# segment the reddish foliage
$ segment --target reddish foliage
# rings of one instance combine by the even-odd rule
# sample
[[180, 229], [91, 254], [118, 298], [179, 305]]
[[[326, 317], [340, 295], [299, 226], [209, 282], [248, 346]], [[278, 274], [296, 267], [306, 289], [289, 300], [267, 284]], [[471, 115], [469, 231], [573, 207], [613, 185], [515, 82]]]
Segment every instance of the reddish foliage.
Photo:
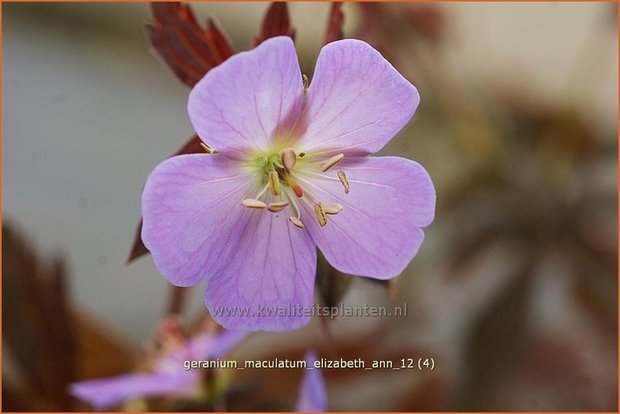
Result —
[[254, 44], [257, 45], [269, 38], [282, 35], [294, 38], [295, 34], [295, 30], [291, 27], [291, 23], [288, 11], [288, 7], [286, 2], [273, 2], [270, 6], [263, 20], [260, 32], [254, 39]]
[[151, 43], [181, 81], [191, 87], [211, 69], [224, 61], [234, 53], [232, 47], [226, 38], [211, 19], [208, 20], [207, 28], [203, 29], [197, 22], [194, 15], [188, 5], [177, 3], [152, 3], [154, 22], [146, 25]]
[[325, 40], [325, 44], [338, 40], [340, 40], [344, 37], [342, 28], [344, 21], [344, 14], [342, 11], [342, 3], [334, 2], [331, 6], [328, 22]]

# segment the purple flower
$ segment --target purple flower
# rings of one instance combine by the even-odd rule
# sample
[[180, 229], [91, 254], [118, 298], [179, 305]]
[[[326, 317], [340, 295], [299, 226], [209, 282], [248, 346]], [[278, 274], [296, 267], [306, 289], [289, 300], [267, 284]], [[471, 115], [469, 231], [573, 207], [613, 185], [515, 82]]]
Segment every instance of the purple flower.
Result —
[[323, 376], [318, 368], [314, 368], [314, 363], [317, 359], [316, 355], [312, 352], [308, 352], [305, 357], [307, 368], [302, 380], [296, 411], [301, 412], [323, 412], [327, 410], [327, 399], [326, 388]]
[[128, 399], [136, 397], [163, 396], [190, 396], [198, 392], [201, 379], [201, 369], [185, 370], [184, 361], [216, 359], [222, 357], [248, 334], [244, 332], [225, 331], [218, 334], [207, 332], [196, 336], [180, 346], [172, 352], [157, 359], [152, 373], [130, 374], [107, 378], [83, 381], [72, 384], [69, 391], [74, 397], [89, 403], [99, 410], [119, 404]]
[[188, 106], [190, 119], [209, 154], [178, 155], [163, 162], [149, 175], [142, 197], [143, 226], [142, 237], [159, 271], [175, 286], [190, 286], [207, 280], [205, 300], [212, 317], [228, 329], [286, 331], [306, 325], [310, 313], [289, 310], [311, 308], [318, 246], [332, 266], [345, 273], [381, 279], [397, 277], [416, 254], [424, 238], [423, 228], [433, 221], [436, 193], [428, 174], [418, 163], [398, 157], [369, 157], [390, 141], [408, 122], [419, 104], [418, 91], [366, 42], [350, 39], [330, 43], [321, 50], [310, 87], [303, 80], [293, 43], [289, 37], [275, 37], [248, 52], [239, 53], [212, 70], [191, 90]]

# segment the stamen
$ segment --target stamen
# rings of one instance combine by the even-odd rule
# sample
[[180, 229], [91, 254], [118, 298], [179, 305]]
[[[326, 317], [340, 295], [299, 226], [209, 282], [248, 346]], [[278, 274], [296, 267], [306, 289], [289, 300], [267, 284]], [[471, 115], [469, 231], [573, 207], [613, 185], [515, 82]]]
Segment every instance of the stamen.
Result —
[[349, 182], [348, 181], [344, 172], [342, 171], [338, 171], [337, 175], [344, 188], [345, 192], [345, 194], [348, 194], [350, 190]]
[[305, 152], [301, 152], [297, 155], [301, 158], [305, 157], [306, 153]]
[[285, 188], [285, 192], [291, 203], [295, 211], [297, 219], [300, 219], [301, 215], [301, 213], [295, 197], [292, 196], [289, 191]]
[[327, 214], [333, 215], [337, 214], [341, 211], [343, 210], [343, 206], [341, 204], [336, 203], [332, 204], [323, 205], [323, 211]]
[[200, 146], [204, 149], [206, 153], [211, 154], [213, 154], [217, 152], [211, 148], [206, 144], [202, 142], [200, 142]]
[[314, 205], [314, 208], [315, 214], [321, 227], [325, 226], [327, 223], [327, 219], [322, 205], [319, 201], [319, 203]]
[[338, 163], [343, 159], [344, 156], [345, 155], [341, 153], [333, 156], [323, 163], [323, 164], [320, 171], [325, 172]]
[[304, 74], [302, 74], [302, 78], [304, 90], [304, 96], [305, 94], [306, 96], [309, 85], [309, 81], [308, 77]]
[[255, 199], [260, 199], [261, 196], [266, 192], [269, 187], [270, 189], [271, 184], [272, 183], [268, 182], [267, 183], [263, 188], [255, 197]]
[[277, 212], [281, 211], [289, 205], [289, 202], [285, 201], [279, 201], [281, 202], [276, 202], [270, 203], [267, 207], [269, 211], [273, 212]]
[[287, 148], [283, 150], [281, 157], [282, 165], [288, 170], [289, 170], [293, 169], [296, 163], [296, 155], [293, 149], [289, 148]]
[[245, 199], [243, 200], [242, 200], [241, 204], [247, 207], [252, 208], [262, 209], [266, 207], [265, 203], [257, 199]]
[[279, 196], [281, 191], [280, 186], [280, 182], [279, 177], [276, 171], [271, 171], [269, 174], [269, 182], [271, 190], [271, 191], [275, 196]]
[[289, 217], [289, 221], [299, 228], [304, 228], [304, 225], [300, 219], [296, 217]]

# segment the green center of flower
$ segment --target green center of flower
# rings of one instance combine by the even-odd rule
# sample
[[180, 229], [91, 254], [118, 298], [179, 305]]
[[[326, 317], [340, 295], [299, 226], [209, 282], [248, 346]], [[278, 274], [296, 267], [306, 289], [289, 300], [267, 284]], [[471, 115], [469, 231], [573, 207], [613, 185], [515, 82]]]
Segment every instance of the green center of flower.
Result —
[[242, 200], [242, 204], [248, 208], [261, 209], [266, 209], [274, 213], [282, 211], [290, 206], [295, 214], [289, 217], [290, 222], [300, 228], [305, 228], [301, 218], [300, 204], [305, 203], [313, 211], [321, 227], [327, 225], [327, 215], [334, 215], [343, 210], [343, 206], [337, 203], [327, 204], [320, 202], [308, 191], [304, 190], [296, 174], [302, 172], [307, 175], [316, 175], [326, 179], [339, 180], [343, 186], [346, 195], [349, 191], [349, 184], [344, 171], [338, 171], [337, 177], [330, 177], [324, 174], [343, 159], [344, 154], [338, 154], [320, 162], [316, 162], [305, 159], [306, 155], [302, 152], [296, 152], [291, 148], [285, 148], [279, 152], [261, 155], [257, 156], [252, 163], [261, 179], [263, 187], [255, 197]]

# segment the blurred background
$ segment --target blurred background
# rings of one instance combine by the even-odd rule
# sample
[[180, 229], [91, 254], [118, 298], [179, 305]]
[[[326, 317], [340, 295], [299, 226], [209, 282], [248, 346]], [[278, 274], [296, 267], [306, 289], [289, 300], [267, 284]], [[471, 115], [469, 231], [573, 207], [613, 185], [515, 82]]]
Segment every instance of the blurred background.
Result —
[[[325, 371], [330, 411], [369, 410], [617, 411], [617, 5], [590, 3], [344, 4], [344, 36], [364, 39], [382, 52], [421, 92], [421, 105], [411, 124], [381, 152], [412, 158], [424, 165], [433, 178], [438, 195], [436, 220], [426, 231], [426, 242], [407, 270], [390, 288], [357, 277], [333, 294], [348, 305], [408, 303], [408, 318], [337, 319], [327, 324], [315, 319], [303, 330], [283, 334], [253, 333], [233, 353], [235, 359], [299, 357], [310, 347], [329, 357], [401, 360], [410, 357], [434, 357], [436, 368], [430, 371]], [[193, 134], [186, 112], [187, 87], [178, 81], [148, 44], [144, 24], [152, 19], [149, 4], [9, 4], [3, 4], [3, 409], [9, 411], [91, 409], [66, 394], [68, 382], [130, 372], [144, 361], [143, 348], [170, 307], [170, 288], [147, 256], [125, 265], [140, 215], [140, 192], [147, 175], [159, 162], [173, 153]], [[226, 379], [225, 399], [229, 410], [292, 410], [301, 372], [247, 370]], [[216, 19], [238, 51], [250, 48], [269, 3], [213, 4], [191, 5], [202, 24], [208, 15]], [[303, 71], [310, 74], [324, 38], [330, 4], [288, 3]], [[192, 401], [140, 401], [141, 410], [208, 410], [214, 407], [205, 398]], [[187, 289], [182, 314], [190, 327], [205, 314], [201, 287]]]

